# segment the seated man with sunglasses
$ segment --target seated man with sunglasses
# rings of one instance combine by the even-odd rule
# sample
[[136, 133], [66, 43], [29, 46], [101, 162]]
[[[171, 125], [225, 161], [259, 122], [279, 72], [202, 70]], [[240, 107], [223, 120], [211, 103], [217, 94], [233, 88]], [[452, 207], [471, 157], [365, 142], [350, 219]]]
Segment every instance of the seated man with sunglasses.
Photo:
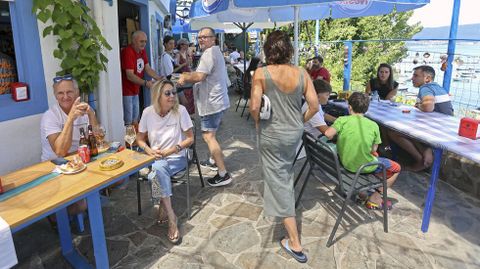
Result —
[[[41, 120], [41, 141], [42, 149], [41, 160], [44, 161], [66, 156], [70, 153], [76, 152], [79, 145], [81, 127], [85, 128], [89, 123], [94, 127], [98, 125], [97, 119], [93, 110], [87, 103], [82, 102], [79, 96], [79, 88], [77, 83], [70, 74], [53, 78], [53, 91], [57, 102], [44, 113]], [[75, 214], [86, 209], [86, 204], [83, 200], [68, 207], [69, 214]]]

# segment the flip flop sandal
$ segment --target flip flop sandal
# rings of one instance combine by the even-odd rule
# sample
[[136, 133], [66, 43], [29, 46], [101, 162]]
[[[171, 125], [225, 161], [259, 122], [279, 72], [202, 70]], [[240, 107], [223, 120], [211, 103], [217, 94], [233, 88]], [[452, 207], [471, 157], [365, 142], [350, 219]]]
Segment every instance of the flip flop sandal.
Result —
[[[382, 204], [379, 204], [369, 201], [366, 202], [365, 205], [367, 209], [376, 210], [383, 210], [383, 205], [384, 207], [383, 201], [383, 199], [381, 203]], [[390, 210], [393, 208], [392, 202], [389, 200], [387, 200], [387, 209]]]
[[298, 252], [291, 249], [290, 248], [288, 244], [289, 240], [290, 239], [286, 239], [285, 241], [285, 245], [282, 244], [282, 240], [283, 240], [282, 238], [279, 242], [280, 245], [283, 250], [284, 250], [296, 260], [301, 263], [306, 263], [308, 260], [307, 256], [303, 253], [303, 251]]
[[[180, 232], [178, 226], [178, 220], [176, 220], [177, 234], [177, 236], [173, 238], [168, 234], [167, 235], [168, 240], [172, 243], [172, 244], [177, 245], [181, 244], [182, 238], [180, 235]], [[170, 227], [169, 228], [170, 230]]]

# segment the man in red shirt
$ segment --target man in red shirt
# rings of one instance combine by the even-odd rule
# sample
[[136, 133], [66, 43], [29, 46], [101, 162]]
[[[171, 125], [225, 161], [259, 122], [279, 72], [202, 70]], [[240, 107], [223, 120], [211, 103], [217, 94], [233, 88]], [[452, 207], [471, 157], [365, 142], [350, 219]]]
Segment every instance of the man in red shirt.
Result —
[[309, 61], [311, 61], [311, 65], [307, 68], [307, 70], [310, 75], [312, 80], [321, 79], [326, 81], [330, 84], [330, 75], [329, 71], [325, 68], [323, 66], [323, 58], [320, 56], [316, 56]]
[[138, 124], [139, 114], [139, 96], [140, 86], [151, 88], [154, 82], [144, 79], [144, 72], [156, 80], [161, 80], [162, 78], [149, 65], [147, 56], [145, 51], [145, 47], [147, 43], [147, 35], [142, 31], [137, 31], [132, 34], [132, 43], [121, 51], [122, 90], [123, 96], [124, 120], [125, 125]]

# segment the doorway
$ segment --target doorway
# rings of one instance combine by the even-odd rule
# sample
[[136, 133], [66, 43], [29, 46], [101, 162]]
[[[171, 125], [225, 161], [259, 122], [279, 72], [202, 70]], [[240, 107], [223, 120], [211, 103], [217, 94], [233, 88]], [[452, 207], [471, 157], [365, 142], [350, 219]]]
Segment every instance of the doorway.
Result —
[[[148, 22], [148, 1], [136, 0], [118, 0], [118, 23], [119, 27], [118, 31], [119, 37], [119, 43], [120, 51], [130, 44], [132, 35], [136, 31], [141, 30], [147, 34], [147, 39], [150, 40]], [[145, 107], [149, 105], [149, 91], [143, 87], [141, 87], [139, 94], [140, 115]], [[148, 57], [151, 53], [148, 44], [145, 49]]]

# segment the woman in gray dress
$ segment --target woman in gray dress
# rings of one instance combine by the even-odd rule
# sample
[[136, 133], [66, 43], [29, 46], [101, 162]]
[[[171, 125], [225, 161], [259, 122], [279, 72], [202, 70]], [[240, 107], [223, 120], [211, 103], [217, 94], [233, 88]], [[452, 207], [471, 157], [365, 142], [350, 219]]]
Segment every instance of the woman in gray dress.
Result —
[[[301, 139], [303, 131], [303, 123], [307, 121], [319, 110], [317, 97], [311, 80], [307, 72], [302, 68], [290, 64], [293, 53], [293, 47], [287, 34], [281, 31], [275, 31], [270, 33], [264, 45], [264, 50], [267, 66], [257, 69], [253, 78], [251, 97], [250, 112], [259, 132], [259, 143], [260, 159], [262, 163], [262, 174], [264, 181], [264, 211], [267, 216], [282, 218], [289, 237], [281, 239], [280, 244], [282, 248], [299, 262], [306, 262], [307, 258], [301, 245], [295, 218], [294, 179], [294, 171], [292, 166], [295, 156], [297, 146]], [[263, 94], [269, 98], [271, 105], [271, 117], [267, 120], [259, 120], [259, 115]], [[303, 116], [301, 111], [302, 103], [302, 96], [304, 96], [309, 107]]]

